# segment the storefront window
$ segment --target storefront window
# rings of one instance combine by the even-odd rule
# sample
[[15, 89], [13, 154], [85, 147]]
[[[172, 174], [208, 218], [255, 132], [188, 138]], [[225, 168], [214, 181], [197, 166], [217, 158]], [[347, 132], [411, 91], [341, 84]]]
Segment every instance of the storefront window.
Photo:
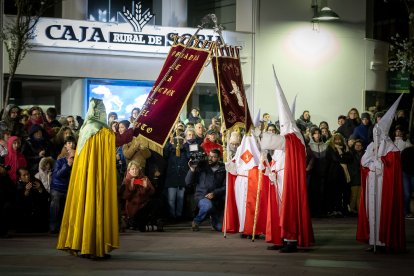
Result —
[[148, 9], [152, 10], [153, 2], [152, 0], [140, 0], [142, 1], [134, 0], [136, 1], [128, 0], [88, 0], [88, 20], [92, 21], [109, 22], [125, 22], [122, 13], [124, 7], [130, 11], [135, 11], [135, 5], [138, 5], [140, 3], [142, 12]]
[[188, 27], [196, 27], [201, 24], [201, 20], [205, 15], [213, 13], [217, 16], [218, 22], [225, 30], [234, 31], [236, 30], [236, 0], [223, 0], [219, 1], [211, 0], [188, 0]]
[[145, 102], [154, 83], [151, 81], [136, 81], [120, 80], [98, 79], [87, 79], [87, 102], [88, 104], [91, 98], [95, 98], [102, 99], [106, 108], [107, 113], [112, 112], [117, 113], [119, 120], [128, 119], [133, 108], [141, 108]]

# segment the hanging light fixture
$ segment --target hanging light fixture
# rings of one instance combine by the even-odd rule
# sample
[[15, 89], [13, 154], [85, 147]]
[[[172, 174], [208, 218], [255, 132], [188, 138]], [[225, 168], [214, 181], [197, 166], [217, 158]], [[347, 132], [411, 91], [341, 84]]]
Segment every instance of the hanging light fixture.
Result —
[[340, 20], [340, 18], [337, 13], [335, 13], [332, 9], [327, 6], [327, 4], [323, 6], [321, 10], [319, 12], [319, 7], [317, 1], [318, 0], [312, 0], [312, 4], [311, 7], [313, 10], [314, 14], [312, 20], [312, 22], [331, 21], [336, 21]]

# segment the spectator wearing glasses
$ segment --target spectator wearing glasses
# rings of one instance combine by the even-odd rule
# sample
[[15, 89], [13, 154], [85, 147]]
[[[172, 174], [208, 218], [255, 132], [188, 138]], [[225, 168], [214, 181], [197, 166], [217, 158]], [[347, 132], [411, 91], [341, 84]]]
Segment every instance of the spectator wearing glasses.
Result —
[[43, 111], [40, 107], [36, 106], [31, 107], [28, 112], [29, 114], [29, 120], [27, 124], [26, 125], [26, 129], [29, 134], [30, 130], [33, 125], [39, 125], [45, 130], [49, 137], [53, 137], [54, 136], [54, 132], [53, 131], [45, 122]]

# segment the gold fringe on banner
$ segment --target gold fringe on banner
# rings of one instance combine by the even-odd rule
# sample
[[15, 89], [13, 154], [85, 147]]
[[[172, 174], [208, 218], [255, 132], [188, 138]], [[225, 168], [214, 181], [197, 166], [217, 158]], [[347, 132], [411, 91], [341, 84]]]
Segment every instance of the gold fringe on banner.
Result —
[[138, 143], [144, 147], [145, 147], [156, 152], [161, 155], [163, 155], [163, 146], [151, 140], [150, 140], [142, 135], [138, 135], [135, 139], [138, 139]]
[[216, 48], [218, 49], [215, 52], [214, 50], [213, 56], [218, 57], [225, 57], [240, 58], [240, 51], [242, 48], [241, 46], [223, 45], [220, 46]]
[[216, 47], [217, 47], [217, 41], [201, 40], [197, 38], [193, 39], [189, 44], [189, 39], [190, 41], [191, 37], [185, 36], [180, 36], [174, 35], [173, 38], [173, 46], [180, 45], [181, 45], [188, 49], [190, 48], [194, 49], [211, 50]]

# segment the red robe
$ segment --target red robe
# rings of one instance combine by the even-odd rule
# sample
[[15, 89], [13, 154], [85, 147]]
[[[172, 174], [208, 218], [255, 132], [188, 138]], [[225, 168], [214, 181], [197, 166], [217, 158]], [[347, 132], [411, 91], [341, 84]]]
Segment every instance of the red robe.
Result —
[[237, 209], [235, 196], [235, 192], [234, 187], [237, 176], [234, 175], [230, 173], [227, 173], [228, 179], [226, 193], [226, 203], [223, 221], [223, 233], [225, 229], [227, 233], [237, 233], [239, 230], [239, 222]]
[[266, 238], [266, 242], [272, 243], [276, 245], [282, 245], [283, 243], [281, 235], [280, 219], [279, 212], [279, 206], [278, 201], [276, 196], [277, 194], [277, 186], [272, 184], [267, 176], [266, 176], [268, 188], [267, 212], [266, 235], [265, 233]]
[[[247, 200], [246, 207], [246, 213], [244, 229], [243, 234], [248, 235], [252, 235], [253, 233], [254, 219], [256, 206], [257, 196], [257, 192], [259, 175], [259, 171], [257, 167], [256, 167], [249, 171], [249, 179]], [[255, 234], [256, 235], [264, 234], [266, 230], [266, 213], [267, 207], [265, 203], [268, 195], [268, 186], [263, 181], [264, 178], [262, 174], [262, 181], [261, 185], [260, 190], [258, 211]]]
[[[309, 247], [314, 242], [314, 238], [308, 203], [306, 184], [306, 172], [305, 147], [299, 138], [293, 133], [285, 134], [285, 151], [284, 174], [284, 178], [282, 198], [280, 209], [280, 237], [287, 240], [297, 240], [298, 246], [305, 247]], [[270, 224], [274, 227], [277, 223], [271, 220]], [[275, 196], [274, 191], [268, 194]], [[272, 239], [279, 240], [272, 235]], [[273, 212], [275, 207], [271, 206]], [[277, 217], [275, 212], [273, 218]]]
[[[387, 249], [390, 249], [395, 252], [403, 252], [406, 250], [405, 231], [405, 224], [403, 204], [403, 193], [402, 174], [400, 152], [390, 152], [381, 157], [383, 164], [383, 184], [381, 198], [381, 210], [379, 210], [380, 219], [379, 232], [379, 240], [386, 245]], [[369, 243], [369, 225], [366, 208], [366, 188], [369, 169], [362, 166], [361, 173], [361, 195], [358, 222], [357, 235], [357, 240], [365, 243]]]
[[[254, 217], [255, 213], [259, 172], [258, 168], [255, 167], [249, 171], [248, 179], [248, 187], [246, 205], [246, 210], [243, 234], [248, 235], [253, 235]], [[236, 203], [234, 187], [236, 178], [237, 176], [228, 173], [227, 198], [227, 204], [225, 210], [225, 218], [223, 218], [223, 232], [225, 229], [227, 233], [239, 233], [239, 221]], [[266, 225], [266, 215], [268, 191], [268, 183], [262, 181], [260, 195], [259, 207], [255, 235], [265, 234]]]

